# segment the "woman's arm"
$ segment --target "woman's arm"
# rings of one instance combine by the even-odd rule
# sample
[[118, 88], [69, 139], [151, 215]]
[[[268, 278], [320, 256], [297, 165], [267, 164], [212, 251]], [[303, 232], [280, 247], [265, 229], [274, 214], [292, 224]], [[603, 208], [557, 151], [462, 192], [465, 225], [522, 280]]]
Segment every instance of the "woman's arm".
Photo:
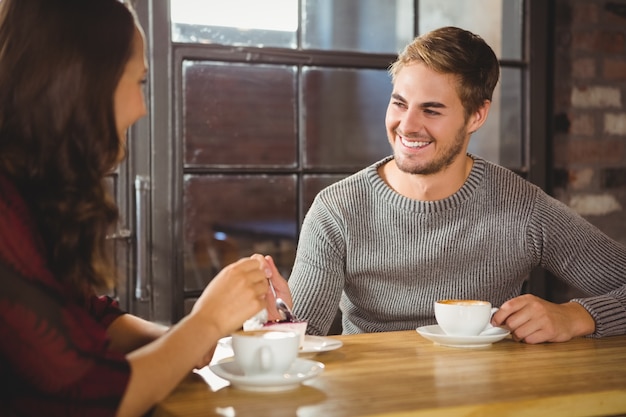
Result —
[[[171, 392], [176, 385], [195, 367], [216, 344], [219, 339], [240, 328], [244, 321], [265, 307], [265, 299], [268, 289], [269, 270], [263, 257], [255, 257], [243, 259], [226, 267], [211, 281], [195, 304], [190, 314], [184, 318], [159, 338], [128, 354], [127, 358], [131, 367], [131, 377], [118, 410], [118, 417], [142, 415]], [[121, 322], [121, 328], [128, 329], [126, 322]]]
[[110, 349], [124, 353], [129, 353], [157, 339], [165, 334], [169, 328], [159, 324], [147, 321], [131, 314], [123, 314], [113, 321], [107, 329], [107, 333], [111, 339]]

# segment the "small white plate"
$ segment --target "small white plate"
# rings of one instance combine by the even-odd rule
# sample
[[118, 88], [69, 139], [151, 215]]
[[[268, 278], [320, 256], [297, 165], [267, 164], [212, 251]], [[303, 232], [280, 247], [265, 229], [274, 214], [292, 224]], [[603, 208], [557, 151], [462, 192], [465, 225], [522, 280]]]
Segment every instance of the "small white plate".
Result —
[[[316, 353], [334, 350], [340, 348], [344, 343], [334, 338], [327, 337], [306, 335], [304, 339], [304, 343], [299, 352], [302, 353]], [[219, 340], [220, 347], [221, 346], [232, 350], [232, 337], [225, 337]]]
[[306, 359], [297, 358], [288, 371], [280, 375], [273, 375], [245, 376], [232, 357], [226, 358], [208, 367], [212, 372], [221, 378], [228, 380], [234, 388], [250, 391], [265, 392], [275, 392], [291, 390], [297, 388], [302, 382], [317, 376], [323, 371], [324, 367], [322, 363]]
[[432, 341], [436, 344], [451, 347], [472, 348], [485, 347], [501, 340], [511, 333], [508, 330], [497, 327], [490, 328], [487, 332], [489, 334], [482, 334], [475, 336], [453, 336], [445, 334], [441, 328], [437, 325], [431, 325], [429, 326], [423, 326], [416, 329], [419, 334], [427, 339]]
[[304, 342], [300, 352], [304, 353], [308, 353], [323, 352], [334, 350], [339, 348], [343, 345], [342, 341], [329, 337], [317, 336], [305, 335]]

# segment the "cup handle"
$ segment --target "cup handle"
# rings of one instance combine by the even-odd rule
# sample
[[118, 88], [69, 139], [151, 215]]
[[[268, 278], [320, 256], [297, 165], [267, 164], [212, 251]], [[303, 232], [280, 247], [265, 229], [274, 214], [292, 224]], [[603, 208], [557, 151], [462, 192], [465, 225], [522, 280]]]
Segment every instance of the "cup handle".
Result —
[[500, 330], [500, 328], [492, 325], [490, 323], [493, 316], [499, 309], [498, 307], [493, 307], [491, 310], [489, 321], [485, 327], [481, 332], [480, 335], [488, 335], [492, 333], [494, 333]]
[[265, 346], [261, 347], [261, 348], [259, 352], [260, 366], [264, 373], [265, 372], [266, 372], [272, 368], [273, 364], [272, 355], [269, 347]]

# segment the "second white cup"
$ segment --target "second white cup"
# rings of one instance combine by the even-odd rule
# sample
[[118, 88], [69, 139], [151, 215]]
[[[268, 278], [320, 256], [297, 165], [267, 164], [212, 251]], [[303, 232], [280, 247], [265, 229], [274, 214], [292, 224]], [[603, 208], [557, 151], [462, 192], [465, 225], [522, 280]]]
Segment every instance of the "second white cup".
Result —
[[490, 302], [478, 300], [460, 299], [450, 299], [436, 301], [434, 307], [435, 313], [435, 317], [439, 326], [447, 335], [456, 336], [476, 336], [489, 327], [489, 323], [492, 315], [497, 309], [492, 307]]
[[299, 348], [299, 336], [296, 332], [264, 330], [256, 330], [252, 331], [240, 331], [232, 334], [232, 345], [235, 361], [246, 376], [267, 375], [279, 375], [288, 370], [297, 357]]

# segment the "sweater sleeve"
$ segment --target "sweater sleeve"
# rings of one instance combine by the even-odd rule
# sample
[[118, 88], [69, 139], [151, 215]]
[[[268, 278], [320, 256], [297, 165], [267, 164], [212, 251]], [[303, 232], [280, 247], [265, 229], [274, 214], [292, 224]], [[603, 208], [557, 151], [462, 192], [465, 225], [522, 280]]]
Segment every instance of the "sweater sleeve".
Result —
[[108, 296], [100, 296], [92, 295], [88, 300], [88, 309], [93, 318], [106, 328], [117, 318], [126, 313], [120, 309], [119, 304], [117, 301]]
[[300, 235], [295, 263], [292, 272], [288, 281], [294, 302], [294, 312], [296, 316], [308, 322], [307, 333], [315, 335], [327, 335], [338, 308], [344, 284], [345, 274], [344, 256], [345, 246], [342, 242], [342, 234], [337, 222], [325, 205], [318, 196], [311, 207], [304, 221]]
[[540, 248], [541, 265], [561, 279], [589, 295], [588, 297], [571, 300], [579, 303], [591, 314], [596, 324], [596, 329], [592, 336], [599, 337], [622, 334], [626, 334], [626, 247], [610, 238], [564, 204], [540, 192], [538, 196], [530, 230], [535, 248]]
[[621, 293], [614, 296], [610, 294], [603, 296], [573, 299], [572, 301], [581, 304], [591, 315], [595, 322], [596, 326], [595, 332], [590, 336], [595, 337], [601, 337], [615, 335], [621, 335], [626, 334], [626, 315], [624, 311], [624, 299], [623, 290]]

